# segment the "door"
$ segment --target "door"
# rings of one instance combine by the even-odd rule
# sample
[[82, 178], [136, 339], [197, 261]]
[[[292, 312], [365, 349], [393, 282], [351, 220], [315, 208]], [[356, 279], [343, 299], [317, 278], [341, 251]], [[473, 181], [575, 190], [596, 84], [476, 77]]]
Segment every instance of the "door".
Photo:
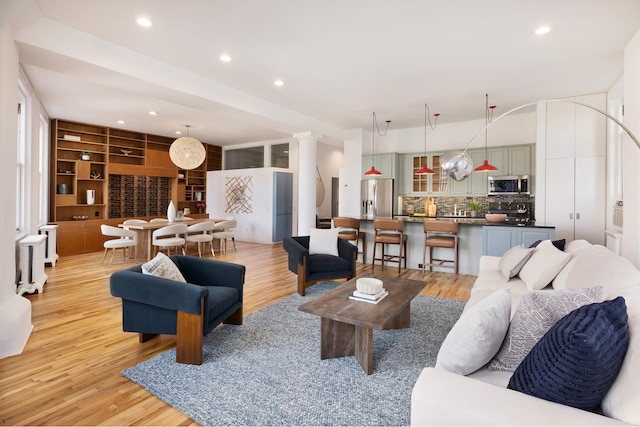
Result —
[[547, 159], [546, 190], [546, 222], [556, 227], [555, 239], [561, 239], [565, 238], [568, 241], [574, 240], [574, 158], [566, 158], [564, 159]]
[[605, 201], [605, 166], [606, 162], [604, 157], [577, 157], [575, 160], [575, 229], [574, 239], [584, 239], [593, 244], [604, 245], [605, 241], [605, 214], [606, 210]]
[[331, 202], [331, 214], [332, 218], [339, 216], [338, 211], [339, 213], [339, 178], [332, 177], [332, 181]]
[[293, 185], [293, 176], [291, 173], [279, 172], [274, 172], [273, 199], [273, 215], [272, 238], [272, 242], [280, 242], [286, 237], [291, 237], [292, 235]]

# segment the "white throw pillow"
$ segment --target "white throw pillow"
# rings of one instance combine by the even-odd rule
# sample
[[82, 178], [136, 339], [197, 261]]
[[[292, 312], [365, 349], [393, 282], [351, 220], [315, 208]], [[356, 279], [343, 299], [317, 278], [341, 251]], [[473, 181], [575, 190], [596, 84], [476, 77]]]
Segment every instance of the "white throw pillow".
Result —
[[571, 254], [561, 251], [554, 246], [550, 240], [545, 240], [538, 245], [534, 250], [531, 256], [519, 272], [519, 277], [525, 284], [529, 291], [542, 289], [552, 282], [556, 276], [569, 261], [571, 258]]
[[329, 229], [317, 229], [313, 228], [310, 230], [309, 251], [310, 255], [317, 254], [325, 254], [339, 256], [338, 249], [338, 237], [339, 229], [335, 228]]
[[584, 305], [603, 302], [603, 288], [599, 286], [594, 288], [576, 289], [532, 291], [524, 295], [514, 314], [504, 341], [489, 365], [489, 370], [506, 371], [514, 371], [526, 357], [534, 346], [555, 323], [570, 312]]
[[532, 248], [526, 248], [522, 245], [510, 248], [502, 257], [499, 262], [499, 268], [502, 274], [507, 281], [517, 275], [531, 256], [534, 249]]
[[186, 281], [182, 274], [174, 262], [167, 256], [160, 251], [153, 259], [142, 265], [142, 272], [145, 274], [186, 283]]
[[564, 251], [573, 255], [578, 251], [585, 248], [592, 246], [592, 244], [587, 241], [583, 239], [577, 239], [579, 240], [574, 240], [567, 243], [565, 247]]
[[463, 314], [450, 331], [442, 344], [437, 357], [436, 368], [462, 375], [467, 375], [476, 371], [489, 362], [498, 350], [506, 334], [509, 324], [511, 305], [511, 297], [508, 289], [500, 289], [480, 301]]

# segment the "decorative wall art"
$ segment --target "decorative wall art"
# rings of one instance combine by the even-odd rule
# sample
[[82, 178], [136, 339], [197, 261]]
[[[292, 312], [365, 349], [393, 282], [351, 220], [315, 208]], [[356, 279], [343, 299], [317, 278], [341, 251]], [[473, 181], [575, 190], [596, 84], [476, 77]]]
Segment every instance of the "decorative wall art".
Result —
[[253, 211], [252, 207], [253, 189], [252, 176], [247, 175], [245, 176], [230, 176], [226, 177], [226, 202], [225, 213], [252, 213]]

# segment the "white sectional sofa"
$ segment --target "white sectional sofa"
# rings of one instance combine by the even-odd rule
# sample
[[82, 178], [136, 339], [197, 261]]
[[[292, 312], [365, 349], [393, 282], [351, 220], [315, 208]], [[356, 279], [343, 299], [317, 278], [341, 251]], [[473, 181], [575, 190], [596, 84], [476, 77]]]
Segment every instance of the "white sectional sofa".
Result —
[[[487, 365], [468, 375], [449, 372], [440, 368], [428, 367], [423, 370], [413, 389], [411, 407], [411, 424], [417, 426], [434, 425], [640, 425], [640, 272], [626, 259], [614, 254], [602, 246], [592, 245], [584, 241], [568, 242], [564, 251], [570, 255], [569, 261], [543, 290], [588, 288], [602, 285], [604, 301], [623, 296], [626, 302], [629, 326], [629, 342], [620, 371], [602, 402], [600, 414], [545, 400], [506, 388], [513, 372], [489, 370]], [[480, 271], [461, 318], [475, 305], [499, 289], [509, 288], [511, 295], [511, 317], [528, 289], [521, 278], [514, 277], [507, 281], [499, 268], [500, 258], [483, 256], [480, 261]]]

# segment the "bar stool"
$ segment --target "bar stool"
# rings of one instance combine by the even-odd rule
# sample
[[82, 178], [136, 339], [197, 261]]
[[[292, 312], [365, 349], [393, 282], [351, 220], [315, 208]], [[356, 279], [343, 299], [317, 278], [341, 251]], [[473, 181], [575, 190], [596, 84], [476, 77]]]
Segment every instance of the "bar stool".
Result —
[[[458, 268], [458, 223], [453, 221], [424, 220], [424, 227], [425, 239], [423, 253], [423, 265], [422, 272], [424, 273], [426, 266], [429, 266], [429, 272], [434, 267], [450, 268], [454, 270], [454, 278], [457, 278]], [[451, 248], [454, 252], [454, 256], [453, 260], [437, 259], [433, 258], [433, 248]], [[426, 256], [426, 250], [429, 246], [430, 262], [428, 263], [425, 262]], [[444, 263], [450, 263], [447, 265]]]
[[333, 220], [334, 227], [339, 229], [338, 237], [344, 240], [351, 241], [355, 241], [355, 246], [357, 247], [360, 240], [362, 241], [362, 251], [358, 252], [362, 254], [362, 263], [366, 261], [365, 249], [366, 251], [366, 234], [360, 232], [360, 220], [356, 218], [344, 217], [334, 217]]
[[[400, 220], [388, 218], [378, 218], [373, 221], [375, 231], [374, 242], [374, 249], [372, 261], [372, 271], [375, 266], [375, 261], [381, 261], [382, 266], [384, 266], [385, 261], [398, 263], [398, 272], [400, 272], [402, 259], [404, 258], [404, 268], [406, 268], [407, 236], [404, 232], [404, 222]], [[385, 245], [394, 244], [399, 246], [399, 251], [398, 255], [389, 255], [385, 254]], [[381, 258], [376, 258], [376, 249], [378, 243], [382, 244], [382, 254]]]

